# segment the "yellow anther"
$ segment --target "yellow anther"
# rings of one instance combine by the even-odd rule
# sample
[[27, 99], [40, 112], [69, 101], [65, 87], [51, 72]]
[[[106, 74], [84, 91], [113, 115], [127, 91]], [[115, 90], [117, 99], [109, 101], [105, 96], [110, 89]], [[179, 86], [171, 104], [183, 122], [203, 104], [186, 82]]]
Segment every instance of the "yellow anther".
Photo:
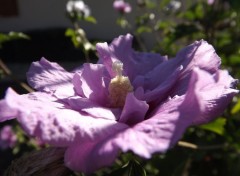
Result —
[[110, 103], [112, 107], [122, 107], [124, 106], [126, 97], [129, 92], [133, 91], [133, 88], [128, 77], [126, 76], [122, 76], [123, 67], [123, 63], [119, 61], [115, 61], [112, 66], [114, 72], [115, 70], [116, 74], [116, 75], [111, 81], [108, 88], [109, 92]]

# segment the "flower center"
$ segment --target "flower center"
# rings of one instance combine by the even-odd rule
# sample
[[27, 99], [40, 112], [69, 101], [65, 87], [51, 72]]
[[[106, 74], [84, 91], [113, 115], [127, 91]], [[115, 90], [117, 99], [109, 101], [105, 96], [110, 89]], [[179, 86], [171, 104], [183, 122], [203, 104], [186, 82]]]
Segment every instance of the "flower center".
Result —
[[133, 91], [133, 88], [128, 77], [122, 75], [123, 67], [123, 63], [119, 61], [115, 61], [112, 65], [112, 68], [116, 75], [114, 78], [112, 78], [108, 88], [109, 92], [110, 104], [112, 107], [122, 107], [124, 106], [126, 97], [128, 93]]

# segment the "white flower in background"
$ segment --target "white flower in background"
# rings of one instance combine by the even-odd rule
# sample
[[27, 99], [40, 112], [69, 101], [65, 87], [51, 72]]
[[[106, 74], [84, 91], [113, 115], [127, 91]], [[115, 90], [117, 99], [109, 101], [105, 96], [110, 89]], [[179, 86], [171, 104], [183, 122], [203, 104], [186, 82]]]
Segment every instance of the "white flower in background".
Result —
[[70, 0], [66, 5], [66, 9], [68, 13], [75, 13], [73, 12], [84, 14], [85, 18], [86, 17], [90, 15], [90, 8], [81, 0]]
[[172, 0], [172, 2], [171, 0], [167, 6], [166, 5], [166, 10], [170, 11], [174, 11], [178, 10], [181, 6], [182, 5], [180, 1]]

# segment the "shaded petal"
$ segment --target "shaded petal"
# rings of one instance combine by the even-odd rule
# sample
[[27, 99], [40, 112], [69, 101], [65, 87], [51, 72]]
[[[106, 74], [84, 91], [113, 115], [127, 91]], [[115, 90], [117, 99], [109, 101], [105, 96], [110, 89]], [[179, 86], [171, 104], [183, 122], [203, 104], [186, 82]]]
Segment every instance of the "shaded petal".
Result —
[[120, 109], [112, 109], [104, 107], [102, 107], [86, 98], [72, 97], [68, 99], [68, 102], [72, 109], [79, 111], [85, 112], [91, 116], [93, 117], [106, 119], [113, 120], [118, 120], [120, 115]]
[[217, 55], [215, 50], [212, 45], [208, 44], [206, 41], [202, 40], [201, 41], [197, 41], [183, 49], [177, 54], [176, 59], [183, 62], [182, 64], [184, 68], [183, 73], [181, 74], [185, 74], [190, 71], [194, 68], [197, 67], [201, 69], [209, 72], [212, 73], [216, 72], [219, 68], [221, 63], [221, 60], [219, 56]]
[[114, 137], [115, 133], [119, 133], [119, 131], [115, 132], [116, 131], [111, 131], [114, 135], [106, 137], [106, 139], [102, 140], [97, 140], [96, 142], [88, 143], [79, 143], [70, 147], [68, 147], [67, 152], [66, 150], [64, 160], [66, 166], [75, 171], [77, 171], [87, 173], [91, 173], [105, 166], [111, 166], [114, 161], [119, 153], [119, 148], [112, 143], [110, 139], [114, 139]]
[[[229, 75], [227, 71], [219, 71], [215, 73], [217, 74], [212, 75], [205, 71], [195, 68], [192, 75], [189, 85], [186, 96], [186, 104], [193, 103], [199, 107], [199, 115], [195, 114], [193, 121], [193, 124], [197, 124], [206, 123], [212, 120], [217, 116], [222, 114], [227, 106], [232, 100], [232, 99], [239, 91], [232, 88], [236, 81]], [[189, 100], [194, 99], [191, 101]]]
[[132, 53], [133, 51], [131, 46], [133, 37], [129, 34], [126, 34], [128, 35], [117, 37], [119, 38], [114, 39], [110, 45], [108, 46], [109, 45], [105, 42], [106, 43], [98, 43], [96, 46], [96, 47], [100, 60], [105, 66], [110, 76], [114, 78], [115, 74], [112, 69], [112, 63], [116, 61], [117, 60], [121, 60], [119, 61], [123, 62], [123, 71], [124, 75], [128, 75], [128, 76], [132, 75], [130, 73], [131, 69], [128, 69], [132, 62], [131, 59]]
[[130, 34], [126, 34], [128, 35], [120, 36], [112, 41], [110, 45], [109, 46], [106, 42], [104, 43], [98, 43], [96, 47], [100, 58], [99, 62], [104, 64], [109, 73], [111, 77], [112, 77], [116, 76], [112, 69], [112, 63], [116, 61], [116, 60], [120, 60], [123, 64], [123, 75], [127, 75], [132, 82], [136, 79], [137, 76], [146, 74], [146, 73], [150, 71], [159, 64], [160, 64], [165, 61], [167, 61], [167, 57], [152, 53], [143, 53], [135, 52], [132, 48], [132, 44], [133, 38]]
[[[130, 129], [118, 134], [118, 136], [114, 139], [114, 143], [124, 152], [131, 150], [136, 154], [149, 159], [154, 152], [164, 152], [175, 144], [182, 136], [188, 127], [194, 124], [199, 124], [208, 122], [212, 120], [222, 113], [233, 97], [233, 96], [240, 91], [230, 88], [237, 81], [231, 78], [226, 71], [219, 71], [213, 75], [206, 71], [195, 68], [193, 70], [191, 80], [186, 95], [178, 96], [169, 99], [163, 104], [156, 108], [155, 111], [150, 114], [150, 118], [137, 124]], [[139, 146], [141, 147], [134, 147]]]
[[108, 85], [104, 79], [106, 79], [105, 68], [102, 64], [84, 64], [84, 67], [81, 76], [82, 89], [84, 94], [86, 98], [88, 98], [92, 101], [99, 104], [104, 106], [105, 105], [108, 103], [108, 89], [106, 88], [106, 84]]
[[112, 79], [115, 75], [115, 74], [113, 70], [112, 71], [112, 66], [113, 62], [117, 59], [113, 60], [111, 59], [114, 59], [112, 55], [111, 56], [111, 51], [109, 50], [107, 42], [103, 42], [105, 43], [97, 43], [96, 46], [97, 52], [99, 56], [99, 60], [98, 63], [103, 64], [106, 68], [108, 72]]
[[69, 73], [56, 63], [52, 63], [45, 59], [46, 58], [41, 58], [41, 60], [37, 62], [33, 62], [30, 67], [29, 71], [27, 73], [27, 79], [29, 84], [34, 88], [41, 91], [45, 91], [49, 92], [50, 91], [54, 91], [57, 89], [67, 85], [71, 86], [71, 82], [73, 75], [73, 73]]
[[[182, 50], [177, 54], [176, 58], [180, 60], [184, 60], [183, 65], [184, 68], [182, 73], [180, 75], [178, 82], [175, 87], [175, 90], [173, 90], [172, 95], [181, 95], [185, 93], [188, 87], [188, 84], [191, 77], [191, 73], [193, 69], [193, 68], [197, 67], [210, 73], [213, 74], [218, 71], [219, 67], [220, 67], [221, 61], [219, 57], [216, 53], [212, 45], [209, 44], [205, 41], [201, 40], [190, 45]], [[183, 59], [186, 58], [185, 60]]]
[[135, 52], [134, 52], [132, 57], [133, 61], [133, 64], [128, 67], [132, 67], [128, 69], [133, 69], [135, 74], [132, 76], [136, 77], [134, 79], [140, 75], [146, 75], [146, 73], [150, 72], [157, 66], [162, 63], [168, 61], [167, 56], [162, 56], [159, 54], [153, 53]]
[[[169, 149], [172, 145], [174, 143], [181, 137], [185, 128], [192, 122], [185, 123], [189, 121], [182, 119], [181, 114], [178, 110], [178, 106], [182, 103], [184, 97], [177, 97], [170, 100], [166, 103], [162, 105], [158, 112], [149, 119], [143, 121], [137, 124], [130, 129], [118, 134], [118, 135], [114, 140], [114, 144], [118, 146], [123, 152], [132, 151], [136, 154], [142, 157], [146, 158], [150, 158], [153, 153], [158, 152], [162, 153]], [[176, 130], [178, 125], [180, 125], [180, 130]], [[187, 116], [190, 114], [186, 114], [186, 118]]]
[[211, 73], [213, 73], [217, 71], [219, 67], [221, 62], [219, 57], [216, 53], [213, 47], [210, 45], [205, 41], [201, 40], [194, 43], [181, 50], [177, 55], [176, 58], [172, 59], [157, 66], [152, 72], [147, 74], [146, 77], [149, 78], [158, 78], [156, 79], [147, 79], [145, 83], [145, 89], [149, 89], [152, 90], [167, 79], [168, 79], [169, 75], [180, 66], [184, 67], [183, 68], [182, 71], [179, 76], [179, 80], [177, 85], [175, 87], [175, 91], [171, 94], [174, 95], [181, 95], [185, 93], [188, 85], [187, 82], [189, 81], [191, 74], [191, 72], [194, 67], [198, 67]]
[[144, 120], [146, 114], [148, 110], [149, 106], [145, 101], [138, 100], [134, 95], [133, 93], [129, 93], [126, 98], [124, 107], [123, 108], [122, 113], [120, 117], [119, 122], [125, 123], [131, 125], [135, 124]]
[[168, 79], [167, 79], [156, 87], [156, 88], [152, 90], [148, 90], [145, 92], [138, 90], [136, 90], [136, 94], [139, 99], [147, 101], [147, 102], [156, 101], [158, 101], [154, 103], [156, 104], [157, 102], [158, 104], [162, 101], [166, 99], [173, 87], [177, 81], [179, 77], [179, 75], [182, 69], [181, 65], [180, 67], [175, 70], [171, 75], [168, 75]]

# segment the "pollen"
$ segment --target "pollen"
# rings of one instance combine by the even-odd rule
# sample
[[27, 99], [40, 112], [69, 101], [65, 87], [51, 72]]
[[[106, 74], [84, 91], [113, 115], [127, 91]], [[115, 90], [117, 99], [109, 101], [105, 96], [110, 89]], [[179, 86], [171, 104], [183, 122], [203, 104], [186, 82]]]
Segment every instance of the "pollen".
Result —
[[127, 76], [123, 76], [122, 74], [123, 70], [123, 63], [119, 61], [117, 61], [113, 63], [112, 68], [116, 75], [114, 78], [112, 78], [108, 88], [109, 92], [110, 103], [111, 107], [122, 107], [124, 106], [126, 97], [128, 93], [133, 91], [133, 88], [129, 79]]

